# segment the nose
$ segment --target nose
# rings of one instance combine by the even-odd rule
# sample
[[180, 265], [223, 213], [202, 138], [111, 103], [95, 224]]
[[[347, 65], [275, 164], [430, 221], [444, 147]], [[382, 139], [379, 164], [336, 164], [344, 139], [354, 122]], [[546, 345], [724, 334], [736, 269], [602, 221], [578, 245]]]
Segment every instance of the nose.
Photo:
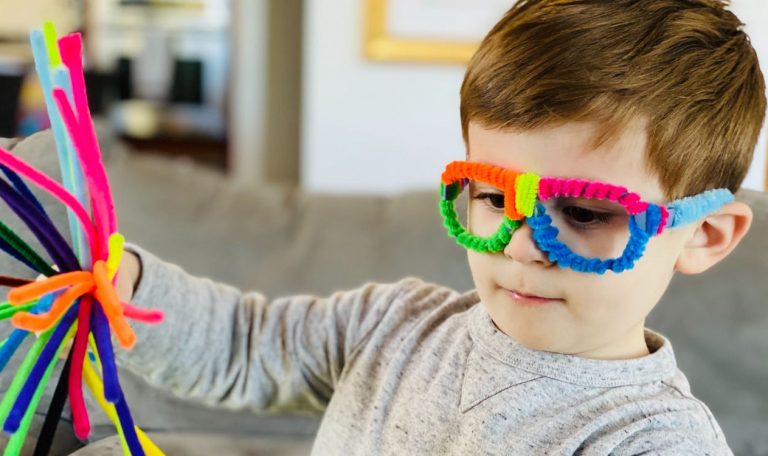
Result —
[[545, 253], [540, 250], [535, 243], [530, 226], [524, 221], [512, 234], [510, 241], [503, 251], [505, 256], [510, 259], [523, 263], [540, 263], [546, 267], [552, 264]]

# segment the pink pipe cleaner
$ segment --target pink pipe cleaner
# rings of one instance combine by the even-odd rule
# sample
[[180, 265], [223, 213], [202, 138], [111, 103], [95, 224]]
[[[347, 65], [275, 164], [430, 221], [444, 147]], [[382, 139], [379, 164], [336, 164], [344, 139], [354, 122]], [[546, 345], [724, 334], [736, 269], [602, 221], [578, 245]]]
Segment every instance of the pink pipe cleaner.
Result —
[[14, 171], [28, 178], [36, 184], [50, 193], [57, 199], [70, 208], [79, 220], [92, 248], [97, 244], [94, 227], [86, 211], [76, 198], [57, 182], [28, 164], [8, 151], [0, 147], [0, 160], [7, 166]]
[[78, 310], [78, 326], [74, 341], [73, 348], [71, 366], [69, 373], [69, 377], [68, 388], [70, 407], [72, 414], [74, 431], [76, 436], [83, 440], [87, 439], [91, 429], [87, 411], [83, 395], [82, 380], [83, 365], [85, 358], [88, 339], [88, 335], [90, 331], [90, 317], [92, 301], [89, 296], [85, 295], [81, 300], [80, 307]]
[[106, 238], [117, 230], [117, 225], [110, 186], [106, 177], [92, 119], [89, 112], [82, 66], [82, 38], [80, 34], [71, 34], [59, 39], [62, 61], [70, 69], [74, 107], [77, 113], [77, 119], [65, 96], [54, 94], [57, 103], [68, 130], [77, 143], [76, 150], [81, 159], [91, 193], [97, 227], [100, 233], [104, 235], [100, 259], [106, 259]]

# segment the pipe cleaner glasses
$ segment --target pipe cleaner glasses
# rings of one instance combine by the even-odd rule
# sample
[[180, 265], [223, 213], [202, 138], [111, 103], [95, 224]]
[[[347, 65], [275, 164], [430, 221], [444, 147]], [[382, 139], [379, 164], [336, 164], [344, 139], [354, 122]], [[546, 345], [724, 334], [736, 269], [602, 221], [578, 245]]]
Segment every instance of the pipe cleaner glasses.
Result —
[[[618, 273], [631, 268], [642, 255], [649, 239], [667, 229], [678, 227], [700, 219], [734, 200], [734, 195], [727, 189], [716, 189], [675, 200], [664, 205], [643, 201], [639, 195], [623, 187], [594, 181], [546, 177], [527, 172], [520, 172], [484, 163], [457, 161], [448, 164], [442, 175], [440, 209], [448, 234], [456, 239], [457, 243], [472, 250], [491, 253], [504, 251], [514, 232], [524, 220], [532, 228], [532, 236], [538, 248], [547, 254], [550, 261], [577, 271], [603, 274], [607, 269]], [[458, 214], [455, 203], [463, 198], [468, 200], [471, 216], [471, 221]]]

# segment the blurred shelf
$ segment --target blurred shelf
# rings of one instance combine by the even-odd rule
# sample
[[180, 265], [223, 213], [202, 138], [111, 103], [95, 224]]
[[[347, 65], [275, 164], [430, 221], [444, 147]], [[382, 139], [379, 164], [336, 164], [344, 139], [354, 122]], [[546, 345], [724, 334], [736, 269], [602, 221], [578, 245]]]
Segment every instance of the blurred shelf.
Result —
[[121, 0], [119, 3], [120, 6], [127, 6], [151, 8], [170, 9], [177, 10], [175, 9], [190, 10], [204, 10], [206, 6], [206, 3], [202, 1], [168, 0]]
[[116, 132], [121, 135], [139, 138], [151, 138], [159, 136], [174, 137], [195, 137], [217, 141], [223, 141], [226, 137], [226, 129], [224, 116], [220, 110], [208, 105], [186, 104], [158, 103], [145, 100], [135, 99], [115, 103], [110, 109], [110, 117]]
[[216, 109], [205, 105], [183, 104], [163, 104], [142, 100], [129, 100], [116, 103], [110, 108], [111, 125], [116, 134], [137, 151], [170, 156], [187, 156], [197, 161], [225, 170], [227, 166], [227, 139], [225, 123], [222, 113]]
[[24, 71], [33, 65], [33, 58], [31, 49], [28, 41], [24, 40], [17, 41], [13, 40], [4, 40], [0, 42], [0, 71], [11, 71], [15, 72]]
[[228, 143], [223, 140], [216, 140], [208, 138], [186, 138], [174, 136], [159, 136], [151, 138], [139, 138], [121, 135], [121, 140], [127, 144], [134, 153], [150, 153], [156, 155], [171, 157], [187, 157], [195, 161], [223, 171], [227, 171], [227, 153]]

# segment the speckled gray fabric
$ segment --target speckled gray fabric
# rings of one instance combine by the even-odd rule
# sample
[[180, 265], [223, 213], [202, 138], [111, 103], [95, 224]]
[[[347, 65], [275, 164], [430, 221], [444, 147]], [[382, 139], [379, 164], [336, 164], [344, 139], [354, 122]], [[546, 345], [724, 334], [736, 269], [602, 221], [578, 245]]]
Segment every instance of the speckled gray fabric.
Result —
[[691, 395], [687, 379], [677, 367], [670, 341], [649, 329], [645, 337], [652, 354], [633, 360], [595, 360], [527, 349], [496, 329], [473, 291], [465, 294], [410, 278], [394, 284], [367, 284], [355, 290], [334, 293], [330, 297], [296, 296], [269, 300], [259, 293], [242, 293], [235, 288], [194, 277], [135, 246], [129, 246], [142, 257], [143, 276], [133, 299], [137, 305], [165, 310], [167, 320], [162, 327], [136, 325], [138, 344], [129, 354], [119, 352], [119, 362], [161, 388], [217, 406], [267, 412], [290, 411], [325, 413], [312, 452], [317, 455], [427, 454], [604, 455], [671, 454], [731, 455], [720, 428], [707, 407]]
[[[310, 450], [308, 443], [294, 441], [290, 439], [268, 438], [257, 438], [240, 436], [199, 433], [155, 433], [149, 432], [148, 436], [161, 450], [165, 454], [169, 456], [209, 456], [213, 455], [224, 456], [307, 456]], [[112, 436], [93, 443], [84, 448], [71, 454], [73, 456], [125, 456], [118, 436]]]

